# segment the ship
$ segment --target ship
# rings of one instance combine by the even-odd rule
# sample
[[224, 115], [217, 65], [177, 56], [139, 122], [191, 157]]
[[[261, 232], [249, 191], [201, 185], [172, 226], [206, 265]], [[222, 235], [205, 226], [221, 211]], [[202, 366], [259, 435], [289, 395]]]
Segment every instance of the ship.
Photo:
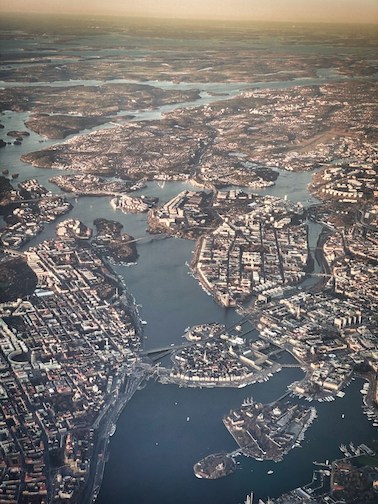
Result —
[[245, 503], [246, 504], [253, 504], [254, 496], [253, 492], [251, 492], [251, 494], [247, 496]]
[[243, 404], [242, 402], [242, 406], [252, 406], [254, 403], [252, 397], [244, 399]]
[[114, 422], [111, 426], [109, 434], [110, 437], [113, 436], [116, 430], [116, 425]]
[[344, 454], [345, 457], [350, 457], [352, 456], [345, 445], [341, 444], [339, 447], [340, 451]]

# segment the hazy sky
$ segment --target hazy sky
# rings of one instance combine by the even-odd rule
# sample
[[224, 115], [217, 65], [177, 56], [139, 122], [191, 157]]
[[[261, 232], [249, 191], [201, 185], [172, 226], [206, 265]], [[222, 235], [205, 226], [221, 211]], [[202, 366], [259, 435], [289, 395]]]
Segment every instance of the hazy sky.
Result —
[[378, 0], [10, 0], [0, 0], [0, 7], [2, 11], [45, 12], [93, 14], [108, 14], [189, 18], [222, 19], [241, 19], [285, 21], [365, 22], [378, 23]]

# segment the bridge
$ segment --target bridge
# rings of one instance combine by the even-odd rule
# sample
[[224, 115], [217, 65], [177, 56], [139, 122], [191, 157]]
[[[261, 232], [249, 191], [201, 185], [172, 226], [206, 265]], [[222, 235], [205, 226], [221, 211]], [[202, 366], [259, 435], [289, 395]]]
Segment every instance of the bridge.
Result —
[[[178, 350], [186, 348], [195, 345], [198, 341], [187, 341], [180, 344], [172, 344], [144, 351], [140, 353], [140, 356], [150, 357], [153, 356], [160, 358], [164, 356], [163, 354], [168, 355]], [[251, 318], [254, 316], [250, 313], [245, 315], [239, 320], [224, 329], [221, 329], [215, 333], [210, 337], [201, 340], [201, 343], [214, 339], [218, 338], [223, 334], [229, 334], [233, 331], [237, 330], [238, 336], [242, 337], [248, 334], [254, 330], [254, 328], [242, 332], [238, 329], [235, 329], [239, 327], [242, 328], [244, 324], [249, 323]], [[281, 349], [277, 350], [281, 352]]]
[[0, 253], [4, 253], [15, 257], [25, 257], [25, 254], [16, 250], [8, 248], [0, 247]]
[[315, 277], [332, 278], [333, 278], [333, 275], [332, 274], [322, 273], [318, 272], [318, 273], [313, 272], [315, 273], [309, 273], [309, 276]]
[[135, 238], [135, 236], [132, 240], [124, 241], [123, 243], [127, 244], [139, 242], [144, 241], [150, 242], [155, 241], [160, 241], [169, 238], [169, 235], [164, 234], [160, 234], [158, 235], [153, 235], [149, 236], [149, 235], [144, 236]]
[[48, 195], [44, 195], [37, 197], [33, 198], [17, 199], [13, 199], [9, 201], [9, 205], [27, 203], [37, 203], [44, 200], [52, 200], [65, 197], [65, 195], [61, 194], [46, 194]]
[[176, 344], [171, 344], [171, 345], [153, 349], [147, 350], [144, 351], [140, 353], [140, 356], [148, 356], [146, 357], [157, 356], [162, 357], [161, 353], [162, 354], [167, 354], [167, 355], [173, 352], [184, 348], [192, 345], [196, 342], [188, 342], [186, 343], [180, 344], [174, 345]]

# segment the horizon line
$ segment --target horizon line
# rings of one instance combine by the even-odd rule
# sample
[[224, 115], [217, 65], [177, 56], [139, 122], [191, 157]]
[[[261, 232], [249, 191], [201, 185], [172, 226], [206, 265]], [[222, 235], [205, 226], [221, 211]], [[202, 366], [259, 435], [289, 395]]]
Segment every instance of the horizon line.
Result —
[[53, 17], [60, 17], [62, 16], [74, 18], [114, 18], [147, 20], [166, 21], [191, 22], [207, 22], [215, 23], [220, 22], [228, 24], [237, 23], [247, 24], [248, 23], [268, 23], [277, 24], [308, 25], [323, 25], [374, 26], [378, 27], [378, 20], [370, 22], [365, 21], [333, 20], [329, 21], [325, 20], [300, 20], [287, 19], [279, 20], [275, 19], [239, 18], [216, 18], [196, 17], [174, 16], [165, 16], [154, 14], [145, 15], [129, 13], [81, 13], [31, 10], [27, 12], [21, 10], [17, 11], [3, 11], [2, 15], [26, 16], [29, 15], [47, 15]]

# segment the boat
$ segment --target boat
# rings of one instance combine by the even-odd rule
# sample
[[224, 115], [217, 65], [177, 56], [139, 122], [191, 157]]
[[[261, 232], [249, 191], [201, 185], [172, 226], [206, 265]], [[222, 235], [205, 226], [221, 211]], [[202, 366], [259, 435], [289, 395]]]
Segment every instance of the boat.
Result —
[[345, 418], [345, 414], [343, 414], [345, 413], [341, 414], [341, 418], [344, 419]]
[[248, 397], [243, 401], [242, 406], [252, 406], [254, 403], [253, 399], [251, 398], [253, 397], [248, 398]]
[[188, 423], [190, 419], [189, 415], [186, 419], [186, 420]]
[[254, 497], [254, 493], [252, 491], [251, 494], [247, 496], [245, 503], [246, 504], [253, 504]]
[[273, 474], [274, 471], [272, 470], [268, 470], [270, 471], [267, 471], [268, 476], [269, 475]]
[[111, 436], [109, 437], [113, 436], [116, 430], [116, 424], [113, 423], [110, 429], [109, 435]]

